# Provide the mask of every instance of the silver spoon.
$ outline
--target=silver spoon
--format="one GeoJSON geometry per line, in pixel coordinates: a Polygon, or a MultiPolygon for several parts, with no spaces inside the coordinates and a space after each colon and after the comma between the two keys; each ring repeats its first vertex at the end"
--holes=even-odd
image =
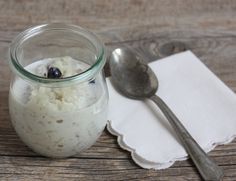
{"type": "Polygon", "coordinates": [[[155,94],[158,88],[158,81],[156,76],[146,63],[136,54],[127,48],[118,48],[113,51],[110,58],[110,69],[112,78],[112,82],[115,88],[121,93],[125,96],[134,99],[139,99],[141,100],[147,98],[151,99],[160,109],[168,120],[178,136],[182,144],[190,156],[200,173],[204,180],[212,180],[217,181],[223,179],[223,170],[212,161],[203,150],[192,137],[185,128],[175,115],[165,103],[162,99],[155,94]]]}

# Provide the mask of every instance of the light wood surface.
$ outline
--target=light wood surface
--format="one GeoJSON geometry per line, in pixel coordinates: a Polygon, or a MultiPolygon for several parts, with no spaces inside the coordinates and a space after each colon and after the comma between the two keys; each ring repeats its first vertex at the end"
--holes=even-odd
{"type": "MultiPolygon", "coordinates": [[[[202,180],[190,160],[175,163],[172,167],[160,171],[142,169],[133,162],[129,153],[119,148],[115,137],[105,131],[95,145],[85,152],[74,157],[66,159],[55,160],[42,157],[34,153],[20,141],[11,125],[8,110],[8,94],[10,78],[10,71],[8,67],[7,56],[8,48],[11,41],[17,34],[32,25],[54,22],[65,22],[82,26],[98,34],[105,43],[108,52],[119,46],[129,46],[137,50],[149,61],[153,61],[180,51],[190,49],[222,80],[236,93],[236,1],[232,0],[122,0],[69,0],[52,0],[48,1],[32,0],[0,0],[0,125],[0,180],[68,180],[178,180],[202,180]]],[[[236,180],[236,141],[219,147],[208,154],[225,170],[224,180],[236,180]]],[[[109,75],[108,65],[105,70],[109,75]]]]}

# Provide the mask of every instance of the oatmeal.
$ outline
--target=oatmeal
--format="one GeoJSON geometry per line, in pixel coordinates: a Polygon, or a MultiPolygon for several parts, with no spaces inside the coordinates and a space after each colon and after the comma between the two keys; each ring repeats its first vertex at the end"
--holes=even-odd
{"type": "MultiPolygon", "coordinates": [[[[9,102],[11,119],[17,133],[24,142],[35,151],[45,156],[54,157],[65,157],[73,155],[91,146],[95,142],[102,132],[106,124],[107,104],[107,96],[100,85],[94,80],[71,86],[59,87],[49,87],[38,84],[29,84],[24,80],[18,77],[16,77],[11,87],[9,98],[9,102]]],[[[70,57],[61,57],[41,60],[24,67],[23,68],[36,75],[43,77],[53,78],[54,75],[57,78],[69,77],[80,73],[88,69],[88,65],[80,61],[74,60],[70,57]],[[50,68],[54,69],[49,71],[50,68]]],[[[102,79],[98,75],[95,79],[102,79]]]]}

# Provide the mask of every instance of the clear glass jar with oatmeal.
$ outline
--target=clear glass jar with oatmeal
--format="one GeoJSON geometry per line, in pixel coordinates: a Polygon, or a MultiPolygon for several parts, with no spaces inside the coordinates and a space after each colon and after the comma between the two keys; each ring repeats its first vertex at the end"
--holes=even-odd
{"type": "Polygon", "coordinates": [[[9,94],[9,110],[12,123],[17,133],[23,142],[36,152],[44,156],[57,158],[72,156],[92,146],[101,134],[107,122],[107,116],[108,94],[103,69],[106,60],[104,46],[94,34],[77,26],[57,23],[55,24],[46,24],[30,28],[19,34],[12,42],[9,53],[9,60],[11,69],[13,73],[9,94]]]}

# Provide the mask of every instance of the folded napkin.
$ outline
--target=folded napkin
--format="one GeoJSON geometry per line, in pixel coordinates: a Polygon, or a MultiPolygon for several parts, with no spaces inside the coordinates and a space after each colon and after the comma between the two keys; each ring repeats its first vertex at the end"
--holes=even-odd
{"type": "MultiPolygon", "coordinates": [[[[159,81],[159,88],[156,94],[162,98],[175,114],[194,138],[207,153],[217,145],[227,143],[233,140],[236,134],[236,95],[220,80],[191,52],[187,52],[181,53],[150,63],[150,66],[157,76],[159,81]]],[[[183,160],[187,158],[187,154],[167,120],[156,105],[150,100],[141,101],[129,99],[119,94],[113,87],[108,77],[107,81],[110,97],[109,110],[108,117],[109,121],[107,126],[109,131],[118,137],[118,143],[124,149],[130,151],[133,159],[137,164],[144,168],[163,169],[169,167],[177,160],[183,160]]]]}

